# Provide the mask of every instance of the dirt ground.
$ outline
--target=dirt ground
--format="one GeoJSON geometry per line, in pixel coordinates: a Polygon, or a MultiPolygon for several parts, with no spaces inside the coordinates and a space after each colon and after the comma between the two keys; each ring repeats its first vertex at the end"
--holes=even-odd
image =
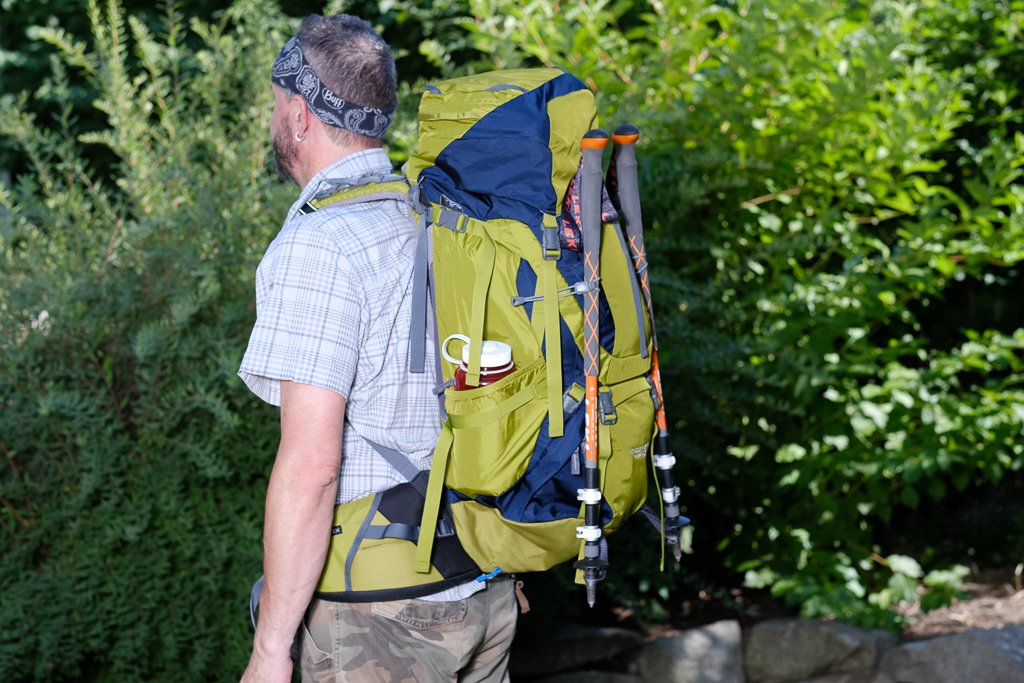
{"type": "Polygon", "coordinates": [[[921,612],[919,603],[914,603],[898,611],[915,621],[903,629],[903,640],[909,641],[956,633],[976,628],[997,628],[1008,625],[1024,624],[1024,586],[1022,586],[1021,567],[1015,569],[979,571],[976,567],[972,567],[975,580],[964,582],[968,600],[954,600],[950,606],[934,610],[926,614],[921,612]]]}

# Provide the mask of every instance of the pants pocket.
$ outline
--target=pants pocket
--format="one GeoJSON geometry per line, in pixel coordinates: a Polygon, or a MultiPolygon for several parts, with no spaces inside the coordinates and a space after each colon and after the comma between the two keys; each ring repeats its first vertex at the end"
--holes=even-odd
{"type": "Polygon", "coordinates": [[[333,621],[331,610],[319,600],[315,600],[304,616],[301,623],[302,641],[302,654],[301,665],[303,672],[303,680],[329,680],[322,677],[325,672],[333,672],[332,651],[333,636],[331,626],[333,621]]]}
{"type": "Polygon", "coordinates": [[[401,623],[415,630],[422,630],[434,628],[444,625],[463,621],[469,609],[465,600],[442,602],[412,599],[380,602],[371,603],[371,609],[374,614],[401,623]]]}

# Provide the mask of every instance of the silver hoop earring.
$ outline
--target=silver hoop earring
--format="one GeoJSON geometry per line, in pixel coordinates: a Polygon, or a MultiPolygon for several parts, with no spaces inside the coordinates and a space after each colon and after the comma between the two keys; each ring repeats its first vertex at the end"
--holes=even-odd
{"type": "Polygon", "coordinates": [[[294,135],[295,139],[297,142],[301,142],[305,140],[305,135],[304,135],[300,137],[298,132],[297,134],[297,131],[294,135]]]}

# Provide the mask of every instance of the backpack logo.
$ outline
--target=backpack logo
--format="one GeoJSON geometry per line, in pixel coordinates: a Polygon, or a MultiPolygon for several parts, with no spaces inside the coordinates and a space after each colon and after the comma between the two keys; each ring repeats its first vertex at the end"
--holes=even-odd
{"type": "Polygon", "coordinates": [[[331,535],[338,535],[342,533],[342,528],[339,524],[338,526],[333,526],[331,529],[331,535]]]}
{"type": "Polygon", "coordinates": [[[439,198],[439,203],[442,207],[450,209],[458,210],[460,212],[464,212],[463,207],[459,204],[450,199],[442,193],[439,198]]]}
{"type": "Polygon", "coordinates": [[[635,459],[641,459],[646,457],[649,446],[650,445],[646,444],[630,449],[630,453],[632,454],[635,459]]]}

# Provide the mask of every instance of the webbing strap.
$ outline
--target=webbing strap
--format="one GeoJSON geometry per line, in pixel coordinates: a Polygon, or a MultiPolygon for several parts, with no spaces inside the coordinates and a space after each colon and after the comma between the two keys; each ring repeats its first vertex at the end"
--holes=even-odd
{"type": "Polygon", "coordinates": [[[428,286],[427,277],[429,264],[427,226],[426,213],[419,215],[419,229],[417,233],[417,245],[415,254],[411,308],[410,343],[410,373],[423,373],[425,369],[425,362],[427,302],[427,290],[428,286]]]}
{"type": "Polygon", "coordinates": [[[427,489],[422,477],[419,476],[421,472],[407,456],[399,451],[385,447],[370,440],[365,437],[362,437],[365,441],[411,484],[425,497],[427,489]]]}
{"type": "Polygon", "coordinates": [[[476,413],[461,415],[449,413],[449,422],[452,429],[473,429],[493,422],[507,415],[521,407],[537,396],[537,388],[532,384],[525,387],[510,397],[490,408],[476,413]]]}
{"type": "Polygon", "coordinates": [[[386,525],[372,525],[368,527],[363,539],[378,540],[389,538],[401,539],[414,542],[418,540],[420,533],[420,527],[399,523],[393,523],[386,525]]]}
{"type": "Polygon", "coordinates": [[[563,437],[564,419],[562,400],[562,369],[561,336],[556,260],[543,260],[541,267],[542,292],[544,297],[543,302],[537,302],[533,305],[543,304],[543,309],[545,328],[545,339],[549,422],[548,427],[549,437],[563,437]]]}
{"type": "MultiPolygon", "coordinates": [[[[453,430],[450,417],[444,424],[434,451],[428,487],[420,527],[430,529],[436,529],[439,514],[447,466],[453,442],[453,430]]],[[[417,573],[430,573],[431,559],[434,534],[422,534],[418,540],[415,561],[415,569],[417,573]]]]}
{"type": "Polygon", "coordinates": [[[535,283],[534,296],[536,300],[532,302],[531,317],[531,324],[538,346],[543,344],[545,328],[545,317],[542,311],[543,307],[543,285],[544,281],[540,273],[537,273],[537,278],[535,283]]]}
{"type": "Polygon", "coordinates": [[[645,307],[637,280],[637,274],[633,266],[632,254],[620,227],[616,223],[611,226],[617,237],[624,254],[629,265],[628,276],[633,297],[640,342],[641,358],[648,358],[648,345],[643,315],[645,307]]]}
{"type": "MultiPolygon", "coordinates": [[[[664,572],[665,560],[665,549],[666,545],[665,528],[665,519],[664,502],[659,490],[657,497],[659,502],[660,523],[661,541],[661,548],[660,571],[664,572]]],[[[650,447],[652,472],[656,483],[658,480],[654,457],[654,449],[650,447]]]]}
{"type": "Polygon", "coordinates": [[[598,447],[599,457],[610,457],[612,454],[612,449],[610,429],[610,425],[607,425],[602,422],[599,422],[598,427],[598,447]]]}
{"type": "Polygon", "coordinates": [[[344,576],[345,580],[345,591],[352,591],[351,569],[357,552],[366,533],[371,524],[371,522],[375,516],[382,499],[383,493],[379,492],[374,496],[367,514],[360,526],[353,541],[346,559],[344,576]]]}
{"type": "Polygon", "coordinates": [[[482,240],[481,247],[478,257],[478,268],[474,288],[472,304],[472,314],[470,326],[470,356],[466,376],[466,384],[475,387],[479,386],[482,345],[484,337],[484,326],[487,297],[494,266],[496,249],[494,243],[484,228],[478,232],[482,240]]]}

